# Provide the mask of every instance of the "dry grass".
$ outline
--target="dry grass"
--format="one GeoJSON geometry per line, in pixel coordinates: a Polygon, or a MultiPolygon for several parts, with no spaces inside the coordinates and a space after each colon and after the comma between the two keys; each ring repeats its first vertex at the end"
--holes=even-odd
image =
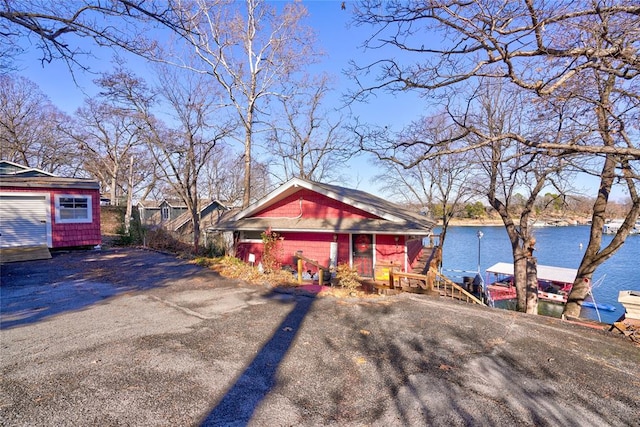
{"type": "Polygon", "coordinates": [[[293,286],[297,285],[291,273],[283,270],[267,273],[260,272],[257,267],[249,265],[234,257],[225,256],[217,258],[196,258],[193,263],[210,268],[225,277],[239,279],[254,284],[268,284],[272,286],[293,286]]]}
{"type": "MultiPolygon", "coordinates": [[[[269,285],[273,287],[295,288],[300,286],[291,271],[281,270],[269,273],[263,273],[259,271],[257,267],[249,265],[236,258],[227,256],[225,257],[211,258],[201,257],[195,258],[192,262],[198,265],[209,268],[217,272],[224,277],[242,280],[249,283],[259,285],[269,285]]],[[[321,296],[332,296],[341,298],[354,297],[378,296],[360,289],[354,290],[339,286],[325,287],[317,294],[321,296]]]]}

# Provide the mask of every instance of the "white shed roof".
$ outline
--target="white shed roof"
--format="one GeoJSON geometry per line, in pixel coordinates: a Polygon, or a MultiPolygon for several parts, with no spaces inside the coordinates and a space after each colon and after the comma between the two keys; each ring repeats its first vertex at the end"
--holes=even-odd
{"type": "MultiPolygon", "coordinates": [[[[537,265],[537,276],[539,280],[546,280],[564,283],[573,283],[577,274],[577,269],[574,269],[541,265],[537,265]]],[[[511,275],[515,274],[513,264],[509,263],[500,262],[485,270],[489,273],[511,275]]]]}

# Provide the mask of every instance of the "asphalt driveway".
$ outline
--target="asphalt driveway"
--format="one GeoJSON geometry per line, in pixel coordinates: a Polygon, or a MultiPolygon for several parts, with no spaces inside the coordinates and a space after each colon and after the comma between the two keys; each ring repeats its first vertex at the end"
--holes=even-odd
{"type": "Polygon", "coordinates": [[[640,426],[640,348],[623,338],[556,320],[473,306],[431,297],[406,294],[390,297],[341,299],[297,294],[231,280],[171,256],[137,249],[112,249],[100,251],[59,253],[49,260],[2,265],[0,295],[0,425],[96,425],[107,426],[132,425],[343,426],[436,425],[640,426]]]}

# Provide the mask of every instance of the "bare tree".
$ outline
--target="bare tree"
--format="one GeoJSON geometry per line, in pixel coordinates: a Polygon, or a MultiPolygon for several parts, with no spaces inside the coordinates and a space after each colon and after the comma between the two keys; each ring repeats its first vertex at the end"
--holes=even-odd
{"type": "MultiPolygon", "coordinates": [[[[361,1],[355,16],[356,23],[374,25],[374,34],[365,44],[370,48],[390,47],[413,55],[414,61],[407,65],[388,58],[361,67],[355,66],[353,76],[361,86],[354,96],[358,99],[378,90],[399,91],[413,89],[435,97],[454,98],[460,89],[479,78],[502,80],[534,95],[528,102],[533,105],[561,107],[573,103],[568,113],[559,123],[580,126],[579,133],[572,129],[570,137],[556,137],[565,130],[559,127],[552,138],[530,138],[526,135],[509,132],[480,139],[479,144],[491,145],[496,141],[510,139],[531,150],[551,156],[580,155],[582,164],[597,161],[601,182],[593,209],[591,237],[565,310],[565,315],[578,316],[582,302],[587,295],[595,268],[614,254],[624,241],[640,210],[638,170],[640,150],[636,139],[639,102],[638,77],[640,70],[638,47],[640,40],[640,5],[631,1],[577,2],[564,3],[529,0],[518,2],[447,2],[435,0],[424,3],[361,1]],[[606,248],[600,249],[603,222],[609,195],[616,182],[625,185],[631,201],[631,207],[622,228],[606,248]],[[376,71],[373,81],[362,80],[376,71]]],[[[481,134],[472,127],[465,127],[470,133],[481,134]]]]}
{"type": "Polygon", "coordinates": [[[53,173],[74,176],[78,173],[79,162],[75,147],[61,130],[70,118],[52,104],[35,83],[23,77],[5,74],[0,76],[0,158],[12,161],[31,167],[35,167],[53,173]]]}
{"type": "Polygon", "coordinates": [[[87,68],[83,60],[91,52],[80,47],[78,38],[90,38],[99,46],[107,46],[125,50],[139,55],[150,56],[158,44],[150,37],[145,37],[146,32],[159,26],[182,34],[185,30],[176,26],[177,21],[170,6],[174,2],[150,2],[146,0],[82,0],[74,1],[0,0],[0,65],[8,69],[14,68],[13,58],[25,51],[25,45],[20,42],[27,38],[34,40],[35,48],[41,52],[41,62],[46,63],[56,60],[63,60],[73,69],[74,67],[87,68]]]}
{"type": "Polygon", "coordinates": [[[351,157],[353,148],[352,142],[347,137],[340,118],[332,119],[329,111],[323,110],[323,102],[330,89],[327,75],[323,75],[291,86],[291,92],[279,98],[283,113],[283,123],[274,120],[267,142],[267,150],[273,157],[281,172],[280,177],[283,181],[296,177],[318,181],[329,181],[339,177],[344,164],[351,157]]]}
{"type": "MultiPolygon", "coordinates": [[[[395,154],[378,163],[385,171],[374,178],[379,182],[383,182],[381,189],[387,193],[403,200],[408,205],[419,206],[419,210],[424,212],[428,211],[440,219],[442,226],[439,245],[444,246],[449,225],[454,215],[462,210],[465,203],[478,195],[474,185],[474,178],[477,173],[477,166],[470,153],[461,152],[443,156],[436,156],[426,161],[415,163],[410,169],[405,167],[424,154],[425,145],[412,144],[413,141],[432,141],[433,144],[452,139],[453,124],[447,121],[445,114],[420,119],[410,125],[394,137],[386,136],[382,140],[396,140],[395,154]]],[[[442,147],[451,149],[454,147],[446,145],[442,147]]],[[[388,132],[381,131],[378,137],[388,132]]],[[[374,154],[380,154],[379,150],[374,150],[374,154]]]]}
{"type": "Polygon", "coordinates": [[[188,1],[176,0],[173,11],[180,17],[179,26],[186,30],[180,35],[201,59],[201,66],[187,66],[198,72],[206,73],[214,78],[223,89],[234,110],[243,130],[244,158],[244,187],[243,206],[247,207],[252,200],[251,192],[252,154],[254,135],[259,129],[260,115],[265,114],[268,101],[277,95],[283,86],[290,84],[296,73],[314,62],[318,54],[313,48],[314,35],[310,29],[301,24],[307,12],[301,3],[288,3],[283,5],[281,13],[273,5],[261,0],[246,0],[243,7],[239,7],[240,2],[225,0],[208,1],[204,0],[188,1]]]}
{"type": "MultiPolygon", "coordinates": [[[[466,106],[459,106],[460,112],[449,109],[449,115],[454,122],[448,129],[437,116],[430,121],[430,132],[401,131],[402,137],[390,138],[385,131],[370,132],[361,134],[360,145],[363,150],[374,153],[379,159],[399,164],[410,170],[414,168],[438,168],[433,164],[455,164],[457,169],[451,169],[461,174],[466,168],[473,168],[473,185],[478,194],[484,194],[491,206],[501,217],[511,244],[518,310],[537,314],[537,280],[527,272],[533,272],[536,262],[533,253],[535,239],[530,226],[536,200],[541,191],[554,182],[553,177],[559,175],[562,163],[560,158],[543,155],[536,150],[526,149],[514,139],[503,136],[510,134],[533,140],[547,140],[553,136],[553,129],[547,124],[543,124],[527,110],[527,103],[523,91],[508,91],[501,85],[485,81],[472,94],[466,106]],[[460,165],[456,160],[466,161],[460,165]]],[[[451,193],[447,197],[453,197],[455,189],[442,186],[441,192],[451,193]]]]}
{"type": "Polygon", "coordinates": [[[186,205],[191,215],[194,235],[193,240],[195,251],[199,248],[201,199],[199,183],[216,145],[231,134],[233,127],[220,116],[215,116],[219,106],[215,101],[217,97],[207,78],[193,73],[181,73],[179,69],[164,66],[158,68],[159,86],[155,91],[149,89],[144,81],[123,70],[103,77],[100,81],[105,90],[105,95],[121,102],[123,107],[127,107],[136,112],[144,130],[148,148],[157,162],[166,181],[186,205]],[[153,108],[160,99],[165,102],[175,127],[167,126],[153,113],[153,108]]]}
{"type": "MultiPolygon", "coordinates": [[[[100,180],[104,189],[109,191],[112,205],[120,205],[120,199],[129,180],[127,171],[130,160],[135,154],[137,148],[143,144],[140,125],[135,115],[128,111],[101,100],[93,99],[86,99],[83,106],[78,109],[75,114],[76,120],[74,128],[70,130],[69,134],[80,148],[83,155],[83,163],[85,169],[100,180]]],[[[141,156],[137,156],[139,161],[141,156]]]]}

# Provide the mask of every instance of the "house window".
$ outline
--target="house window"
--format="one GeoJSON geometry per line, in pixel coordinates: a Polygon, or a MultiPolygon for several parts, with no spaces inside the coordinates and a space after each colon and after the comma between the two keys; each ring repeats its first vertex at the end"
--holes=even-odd
{"type": "Polygon", "coordinates": [[[55,195],[55,210],[56,222],[61,223],[92,223],[92,196],[84,195],[55,195]]]}
{"type": "Polygon", "coordinates": [[[169,219],[169,207],[167,206],[163,206],[161,209],[161,217],[162,221],[170,220],[169,219]]]}

